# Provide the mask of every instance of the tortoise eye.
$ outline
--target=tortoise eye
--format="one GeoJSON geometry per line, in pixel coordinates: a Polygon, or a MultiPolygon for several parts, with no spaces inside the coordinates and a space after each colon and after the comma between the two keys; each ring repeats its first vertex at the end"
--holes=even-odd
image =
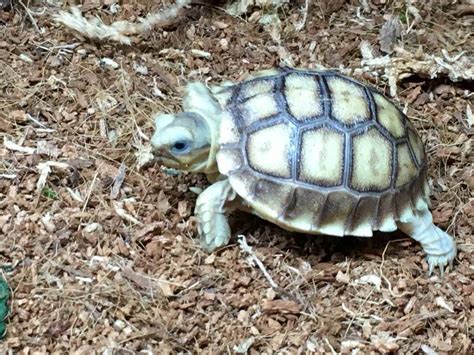
{"type": "Polygon", "coordinates": [[[179,154],[184,152],[188,150],[190,146],[189,142],[185,141],[177,141],[173,144],[172,149],[172,151],[175,153],[179,154]]]}

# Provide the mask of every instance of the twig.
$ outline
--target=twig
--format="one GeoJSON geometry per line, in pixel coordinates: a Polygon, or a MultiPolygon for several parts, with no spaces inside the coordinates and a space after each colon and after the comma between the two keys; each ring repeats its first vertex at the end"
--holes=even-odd
{"type": "Polygon", "coordinates": [[[276,284],[268,272],[263,264],[258,258],[255,254],[251,247],[248,245],[246,239],[244,235],[239,235],[238,238],[238,242],[241,249],[249,255],[250,260],[256,264],[262,272],[265,277],[270,284],[272,288],[276,290],[280,290],[279,286],[276,284]]]}
{"type": "Polygon", "coordinates": [[[301,22],[297,23],[295,26],[296,31],[300,31],[304,28],[307,21],[307,17],[309,9],[309,0],[305,0],[305,4],[303,9],[302,10],[303,14],[303,18],[301,22]]]}
{"type": "Polygon", "coordinates": [[[32,15],[30,10],[25,6],[21,0],[19,0],[20,5],[23,7],[28,17],[33,25],[37,31],[37,32],[41,34],[42,32],[38,26],[36,21],[32,15]]]}

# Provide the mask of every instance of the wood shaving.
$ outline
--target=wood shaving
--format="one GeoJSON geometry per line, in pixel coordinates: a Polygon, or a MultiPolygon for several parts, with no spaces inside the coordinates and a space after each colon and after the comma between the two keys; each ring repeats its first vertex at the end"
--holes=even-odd
{"type": "Polygon", "coordinates": [[[52,16],[53,20],[77,32],[87,38],[102,41],[113,41],[130,46],[132,42],[129,35],[135,35],[144,33],[156,26],[167,21],[177,18],[181,9],[190,4],[191,0],[176,0],[175,4],[166,9],[149,15],[138,24],[136,24],[126,21],[117,21],[108,26],[98,18],[88,20],[82,16],[81,11],[78,7],[71,7],[70,11],[60,11],[52,16]]]}

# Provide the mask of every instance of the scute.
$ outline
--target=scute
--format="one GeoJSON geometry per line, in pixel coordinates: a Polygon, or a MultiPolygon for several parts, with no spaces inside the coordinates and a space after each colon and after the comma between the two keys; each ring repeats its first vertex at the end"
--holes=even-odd
{"type": "Polygon", "coordinates": [[[244,112],[243,118],[246,125],[248,126],[255,122],[267,119],[279,113],[279,109],[276,101],[273,95],[269,93],[264,93],[250,98],[243,104],[244,112]]]}
{"type": "Polygon", "coordinates": [[[377,106],[377,112],[378,110],[377,118],[380,123],[392,136],[396,138],[402,138],[405,134],[405,129],[403,123],[403,116],[395,106],[384,97],[376,92],[374,95],[375,102],[377,106]]]}
{"type": "Polygon", "coordinates": [[[242,86],[240,92],[239,96],[239,100],[243,100],[248,99],[254,97],[258,95],[267,94],[273,91],[275,85],[274,81],[268,80],[260,80],[258,81],[254,81],[242,86]]]}
{"type": "Polygon", "coordinates": [[[422,166],[424,164],[425,156],[425,152],[423,144],[415,129],[411,123],[407,124],[408,137],[409,143],[414,154],[415,155],[418,166],[422,166]]]}
{"type": "Polygon", "coordinates": [[[326,127],[318,127],[303,132],[302,136],[299,172],[299,180],[321,186],[336,186],[342,184],[344,159],[344,135],[334,129],[326,127]]]}
{"type": "Polygon", "coordinates": [[[229,175],[234,171],[239,169],[243,166],[244,162],[241,152],[235,149],[226,149],[224,148],[217,152],[216,158],[219,163],[220,172],[225,175],[229,175]]]}
{"type": "Polygon", "coordinates": [[[397,150],[397,173],[395,185],[398,189],[409,183],[414,179],[418,172],[415,163],[412,158],[410,152],[409,147],[407,143],[403,143],[398,145],[397,150]]]}
{"type": "Polygon", "coordinates": [[[346,79],[336,76],[327,78],[327,83],[330,91],[332,102],[332,116],[337,120],[346,125],[352,125],[370,120],[370,115],[369,104],[364,93],[364,89],[359,85],[357,85],[346,79]]]}
{"type": "Polygon", "coordinates": [[[429,205],[425,155],[423,145],[413,126],[399,110],[381,94],[336,73],[286,69],[253,76],[250,80],[222,89],[220,101],[224,102],[219,140],[221,147],[216,156],[220,172],[228,177],[232,187],[254,213],[288,230],[318,234],[371,236],[374,230],[389,232],[397,229],[397,221],[410,219],[429,205]]]}
{"type": "Polygon", "coordinates": [[[229,111],[225,111],[222,115],[222,120],[220,129],[219,140],[219,145],[234,144],[239,143],[241,136],[235,119],[229,111]]]}
{"type": "Polygon", "coordinates": [[[260,179],[255,182],[252,192],[252,199],[257,206],[257,210],[264,214],[268,217],[274,219],[278,219],[281,215],[287,204],[290,203],[294,187],[290,185],[277,183],[268,179],[260,179]]]}
{"type": "Polygon", "coordinates": [[[247,156],[250,167],[258,172],[272,176],[287,178],[291,178],[290,153],[290,148],[292,144],[292,133],[287,124],[282,123],[264,128],[249,135],[246,146],[247,156]]]}
{"type": "Polygon", "coordinates": [[[360,192],[367,191],[375,191],[379,192],[387,190],[391,186],[392,174],[392,143],[388,140],[373,126],[366,132],[357,135],[353,138],[352,147],[352,166],[351,187],[355,190],[360,192]]]}
{"type": "Polygon", "coordinates": [[[313,76],[293,74],[289,74],[285,79],[285,97],[288,105],[289,113],[297,120],[303,120],[321,115],[323,112],[319,87],[317,82],[313,76]]]}

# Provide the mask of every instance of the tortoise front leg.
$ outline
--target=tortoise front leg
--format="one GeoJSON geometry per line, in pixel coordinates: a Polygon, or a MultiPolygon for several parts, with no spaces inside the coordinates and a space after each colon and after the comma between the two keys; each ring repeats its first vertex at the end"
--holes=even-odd
{"type": "Polygon", "coordinates": [[[435,267],[438,266],[442,275],[444,271],[444,267],[449,263],[451,266],[456,255],[456,245],[454,239],[448,234],[433,224],[432,214],[429,210],[421,211],[418,216],[408,223],[397,223],[400,230],[414,239],[419,242],[427,255],[427,260],[429,267],[429,272],[430,276],[435,267]]]}
{"type": "Polygon", "coordinates": [[[206,189],[198,196],[195,209],[195,213],[198,223],[198,231],[201,237],[201,245],[206,251],[211,252],[218,248],[227,244],[230,239],[231,233],[228,221],[225,215],[226,210],[225,206],[226,202],[234,200],[236,196],[235,192],[232,188],[227,178],[226,180],[216,182],[206,189]]]}

